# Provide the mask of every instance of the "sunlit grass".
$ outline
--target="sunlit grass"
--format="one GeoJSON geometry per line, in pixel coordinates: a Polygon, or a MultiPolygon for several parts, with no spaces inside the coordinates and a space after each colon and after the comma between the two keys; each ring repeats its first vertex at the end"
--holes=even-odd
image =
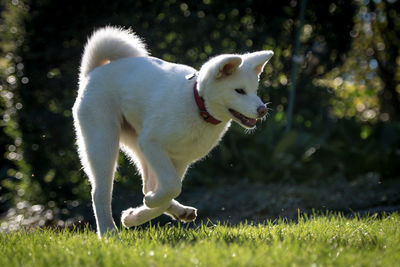
{"type": "Polygon", "coordinates": [[[295,266],[394,266],[400,262],[400,217],[398,213],[381,217],[348,218],[338,215],[302,217],[296,222],[281,221],[255,225],[244,224],[236,226],[216,225],[199,225],[190,228],[183,225],[152,226],[128,230],[121,230],[119,238],[107,238],[99,240],[94,232],[89,230],[80,231],[60,230],[26,230],[0,235],[0,266],[295,266]]]}

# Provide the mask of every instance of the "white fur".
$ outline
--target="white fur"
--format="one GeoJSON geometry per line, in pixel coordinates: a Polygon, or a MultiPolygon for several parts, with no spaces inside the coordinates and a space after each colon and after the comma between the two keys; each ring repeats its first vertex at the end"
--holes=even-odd
{"type": "Polygon", "coordinates": [[[89,177],[92,187],[92,199],[99,237],[108,231],[117,231],[111,212],[111,201],[113,181],[119,147],[130,157],[140,171],[143,181],[144,205],[135,209],[131,208],[122,213],[122,224],[127,227],[139,225],[164,213],[183,221],[193,221],[198,213],[195,208],[184,206],[173,199],[181,193],[181,183],[189,165],[206,155],[220,140],[229,127],[232,119],[246,127],[239,119],[234,117],[227,109],[233,109],[250,118],[260,117],[256,109],[264,103],[257,97],[258,76],[267,62],[273,55],[272,51],[264,51],[242,55],[222,55],[211,59],[202,66],[198,74],[197,83],[200,96],[204,98],[207,111],[223,123],[215,125],[206,122],[201,118],[193,96],[193,87],[196,79],[189,80],[184,77],[197,71],[188,66],[166,62],[149,56],[142,41],[134,34],[129,31],[108,27],[96,31],[89,39],[84,51],[82,61],[78,96],[73,108],[74,121],[80,158],[85,171],[89,177]],[[236,92],[237,87],[244,89],[247,94],[241,95],[236,92]]]}

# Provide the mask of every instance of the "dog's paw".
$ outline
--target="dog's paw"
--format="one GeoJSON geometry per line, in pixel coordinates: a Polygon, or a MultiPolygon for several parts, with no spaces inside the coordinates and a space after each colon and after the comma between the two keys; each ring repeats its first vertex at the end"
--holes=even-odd
{"type": "Polygon", "coordinates": [[[190,222],[194,221],[197,217],[197,209],[190,207],[189,208],[185,208],[183,213],[177,216],[179,220],[186,222],[190,222]]]}
{"type": "Polygon", "coordinates": [[[137,215],[134,208],[130,208],[122,212],[121,218],[121,222],[125,228],[130,228],[130,227],[139,225],[138,223],[137,216],[137,215]]]}
{"type": "Polygon", "coordinates": [[[185,222],[190,222],[194,221],[197,217],[197,209],[192,207],[189,207],[185,206],[185,207],[178,210],[168,210],[167,214],[173,217],[174,219],[179,220],[185,222]]]}
{"type": "Polygon", "coordinates": [[[110,225],[107,227],[103,227],[100,229],[98,229],[97,234],[99,238],[99,239],[108,238],[114,238],[119,239],[119,235],[117,227],[114,225],[110,225]]]}

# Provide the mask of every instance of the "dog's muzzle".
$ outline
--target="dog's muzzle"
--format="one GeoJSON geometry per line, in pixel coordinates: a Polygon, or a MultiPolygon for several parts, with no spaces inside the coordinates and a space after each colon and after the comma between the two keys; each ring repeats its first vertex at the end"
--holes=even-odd
{"type": "Polygon", "coordinates": [[[259,117],[260,118],[264,117],[268,112],[268,109],[265,103],[264,105],[260,106],[257,108],[257,112],[259,117]]]}

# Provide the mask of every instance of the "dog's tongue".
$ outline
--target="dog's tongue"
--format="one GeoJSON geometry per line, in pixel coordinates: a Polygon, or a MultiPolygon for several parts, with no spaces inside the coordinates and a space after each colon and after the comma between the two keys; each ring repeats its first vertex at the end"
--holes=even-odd
{"type": "Polygon", "coordinates": [[[256,124],[257,120],[258,119],[249,119],[248,121],[249,125],[254,126],[256,124]]]}

